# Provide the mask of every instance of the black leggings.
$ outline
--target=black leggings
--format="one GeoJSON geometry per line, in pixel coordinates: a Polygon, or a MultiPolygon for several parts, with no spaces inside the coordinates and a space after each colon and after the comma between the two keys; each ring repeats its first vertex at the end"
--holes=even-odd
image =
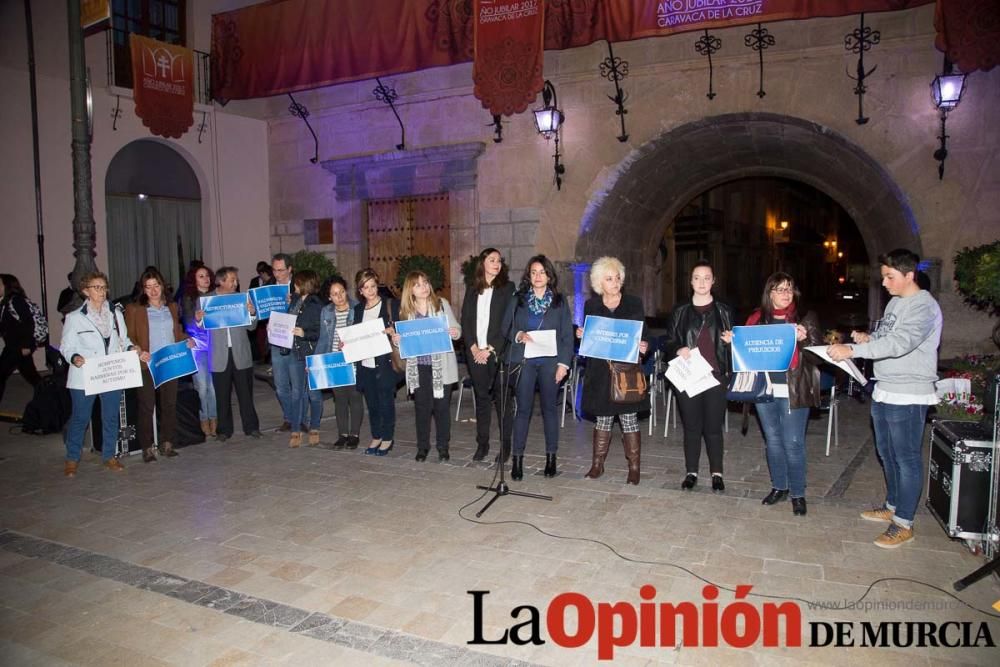
{"type": "Polygon", "coordinates": [[[7,344],[0,355],[0,401],[3,397],[7,381],[15,369],[19,369],[23,378],[33,387],[39,383],[41,378],[35,368],[33,356],[22,354],[22,350],[15,345],[7,344]]]}
{"type": "Polygon", "coordinates": [[[726,382],[699,394],[692,398],[683,392],[676,393],[677,403],[683,422],[686,473],[698,473],[702,437],[704,439],[712,473],[723,474],[723,422],[727,406],[726,393],[726,382]]]}

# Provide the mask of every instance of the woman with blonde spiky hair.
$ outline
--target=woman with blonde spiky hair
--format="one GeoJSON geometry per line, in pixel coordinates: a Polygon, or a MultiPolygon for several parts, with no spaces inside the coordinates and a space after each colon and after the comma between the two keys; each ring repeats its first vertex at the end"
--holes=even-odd
{"type": "MultiPolygon", "coordinates": [[[[624,451],[628,465],[627,483],[638,485],[640,477],[640,458],[641,440],[638,424],[638,412],[650,409],[648,395],[636,403],[615,403],[610,400],[611,379],[609,365],[599,359],[590,359],[586,365],[584,376],[583,401],[584,412],[597,418],[593,434],[593,460],[591,469],[586,473],[586,478],[597,479],[603,475],[605,462],[610,446],[614,421],[617,417],[621,424],[624,451]]],[[[641,298],[622,293],[625,276],[625,268],[622,262],[615,257],[605,256],[596,260],[592,265],[590,275],[592,289],[597,294],[585,303],[584,316],[596,316],[617,319],[644,321],[644,310],[641,298]]],[[[641,356],[647,352],[648,343],[644,335],[639,348],[641,356]]],[[[582,329],[577,329],[577,336],[582,337],[582,329]]]]}

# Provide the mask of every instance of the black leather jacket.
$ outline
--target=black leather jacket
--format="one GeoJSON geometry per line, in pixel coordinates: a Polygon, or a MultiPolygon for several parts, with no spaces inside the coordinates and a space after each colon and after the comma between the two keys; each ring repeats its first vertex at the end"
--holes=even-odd
{"type": "Polygon", "coordinates": [[[711,303],[715,307],[703,315],[698,313],[690,302],[677,305],[672,312],[667,331],[661,350],[665,361],[670,361],[677,355],[677,351],[683,347],[696,348],[699,335],[704,326],[708,326],[715,344],[716,357],[722,376],[728,376],[731,372],[731,360],[730,345],[721,340],[720,333],[732,329],[735,323],[735,313],[730,306],[716,300],[711,303]]]}

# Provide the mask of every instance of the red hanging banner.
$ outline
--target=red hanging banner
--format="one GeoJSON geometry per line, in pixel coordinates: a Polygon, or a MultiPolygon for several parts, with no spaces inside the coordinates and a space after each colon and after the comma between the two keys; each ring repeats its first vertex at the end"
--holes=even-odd
{"type": "Polygon", "coordinates": [[[977,70],[988,71],[1000,63],[1000,0],[937,0],[934,23],[937,33],[935,45],[962,73],[969,73],[977,70]]]}
{"type": "Polygon", "coordinates": [[[193,124],[193,52],[189,49],[134,34],[130,35],[133,80],[133,89],[136,114],[150,130],[152,134],[172,138],[180,138],[193,124]]]}
{"type": "Polygon", "coordinates": [[[493,115],[511,115],[525,111],[543,87],[543,65],[545,14],[543,0],[474,0],[474,61],[473,70],[474,94],[493,115]]]}

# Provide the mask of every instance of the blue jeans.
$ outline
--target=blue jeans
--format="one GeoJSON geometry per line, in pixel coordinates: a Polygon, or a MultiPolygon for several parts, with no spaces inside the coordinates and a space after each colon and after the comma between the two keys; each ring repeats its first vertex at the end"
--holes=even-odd
{"type": "Polygon", "coordinates": [[[308,425],[311,430],[319,430],[320,425],[324,409],[324,396],[322,390],[310,390],[306,385],[305,392],[307,398],[309,413],[309,420],[308,425]]]}
{"type": "Polygon", "coordinates": [[[209,350],[194,350],[193,354],[195,359],[197,370],[193,377],[193,383],[200,399],[200,419],[203,421],[211,419],[217,419],[217,411],[214,386],[211,375],[209,350]]]}
{"type": "Polygon", "coordinates": [[[101,402],[102,428],[102,459],[105,463],[114,457],[118,440],[121,391],[116,390],[88,396],[80,389],[70,389],[72,404],[72,413],[66,428],[64,439],[66,450],[66,460],[79,462],[82,454],[83,439],[92,414],[94,402],[99,396],[101,402]]]}
{"type": "Polygon", "coordinates": [[[806,465],[805,434],[810,408],[797,408],[789,410],[789,398],[776,398],[772,403],[756,403],[756,409],[766,441],[766,454],[771,480],[772,487],[779,490],[789,490],[792,498],[804,498],[806,486],[806,465]]]}
{"type": "MultiPolygon", "coordinates": [[[[292,417],[289,421],[292,426],[292,431],[300,431],[300,425],[305,425],[310,406],[310,394],[306,385],[307,381],[304,360],[298,359],[294,352],[290,356],[295,356],[297,363],[289,367],[289,373],[292,389],[292,417]]],[[[316,429],[319,424],[317,419],[316,429]]]]}
{"type": "Polygon", "coordinates": [[[560,405],[558,399],[559,385],[554,381],[557,364],[555,358],[548,358],[539,363],[534,363],[530,360],[523,361],[516,389],[517,405],[513,430],[513,451],[515,455],[523,455],[533,410],[535,387],[539,388],[545,440],[545,450],[547,454],[555,454],[558,448],[559,430],[559,413],[560,405]]]}
{"type": "Polygon", "coordinates": [[[871,408],[877,451],[882,461],[887,490],[886,506],[894,510],[896,522],[908,528],[912,523],[923,485],[922,440],[927,409],[927,405],[894,405],[872,401],[871,408]]]}
{"type": "Polygon", "coordinates": [[[275,391],[282,410],[283,420],[292,425],[293,430],[297,430],[302,418],[298,408],[301,398],[302,382],[296,384],[295,371],[297,366],[304,366],[302,362],[293,351],[271,345],[272,374],[275,387],[275,391]]]}

